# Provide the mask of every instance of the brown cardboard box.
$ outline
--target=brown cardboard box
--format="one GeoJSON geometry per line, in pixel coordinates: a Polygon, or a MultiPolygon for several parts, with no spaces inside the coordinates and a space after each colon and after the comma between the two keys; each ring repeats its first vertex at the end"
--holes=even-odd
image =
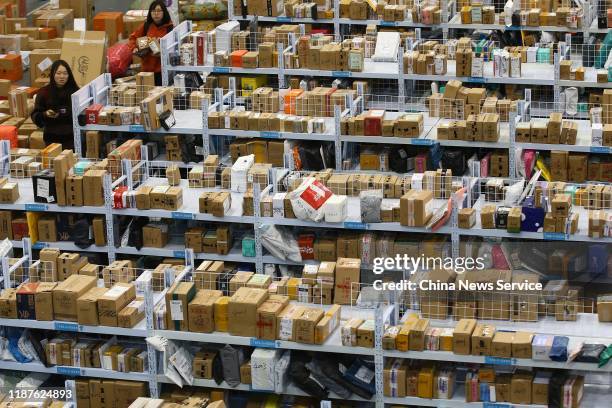
{"type": "Polygon", "coordinates": [[[475,209],[471,208],[463,208],[459,210],[459,228],[466,229],[470,229],[475,225],[476,219],[476,213],[475,209]]]}
{"type": "Polygon", "coordinates": [[[188,331],[188,304],[194,297],[196,293],[196,289],[193,282],[176,282],[167,290],[166,297],[167,330],[188,331]]]}
{"type": "Polygon", "coordinates": [[[324,316],[317,324],[315,328],[315,344],[324,344],[327,339],[332,332],[340,325],[341,313],[341,305],[333,305],[330,309],[325,312],[324,316]]]}
{"type": "Polygon", "coordinates": [[[191,301],[188,306],[189,331],[194,332],[209,333],[214,331],[214,304],[217,299],[223,296],[223,292],[218,290],[211,290],[201,289],[196,292],[195,296],[191,301]]]}
{"type": "Polygon", "coordinates": [[[485,229],[495,229],[495,216],[496,206],[492,204],[488,204],[483,206],[482,206],[480,214],[481,220],[481,227],[485,229]]]}
{"type": "Polygon", "coordinates": [[[132,328],[140,321],[145,317],[145,307],[144,298],[138,296],[117,314],[118,327],[127,328],[132,328]]]}
{"type": "Polygon", "coordinates": [[[77,321],[77,299],[97,284],[97,278],[95,277],[80,275],[71,275],[65,280],[59,283],[53,291],[53,307],[55,318],[56,320],[77,321]]]}
{"type": "Polygon", "coordinates": [[[531,404],[532,400],[531,396],[533,376],[531,373],[515,373],[512,377],[510,389],[510,401],[514,404],[531,404]]]}
{"type": "Polygon", "coordinates": [[[234,294],[230,299],[228,307],[229,323],[228,330],[230,334],[239,336],[254,337],[257,335],[257,309],[264,303],[268,296],[268,292],[264,289],[241,287],[234,294]]]}
{"type": "Polygon", "coordinates": [[[401,359],[395,359],[386,362],[383,374],[383,382],[384,386],[383,391],[385,396],[392,397],[406,397],[406,373],[408,369],[407,360],[401,359]]]}
{"type": "Polygon", "coordinates": [[[422,227],[426,225],[433,213],[433,193],[427,190],[419,191],[412,190],[400,198],[400,224],[405,226],[422,227]]]}
{"type": "Polygon", "coordinates": [[[50,321],[54,320],[53,307],[53,299],[52,292],[57,284],[50,282],[40,282],[37,288],[35,296],[35,304],[36,320],[43,321],[50,321]]]}
{"type": "Polygon", "coordinates": [[[164,248],[168,241],[168,226],[165,224],[148,224],[142,227],[143,240],[143,244],[145,247],[160,248],[164,248]]]}
{"type": "Polygon", "coordinates": [[[472,355],[491,355],[491,351],[493,339],[495,334],[495,327],[490,325],[484,324],[477,324],[472,335],[472,340],[471,338],[472,346],[472,355]]]}
{"type": "Polygon", "coordinates": [[[316,326],[323,317],[324,313],[321,309],[315,308],[305,308],[302,312],[294,321],[294,329],[295,341],[298,342],[310,344],[315,344],[315,330],[316,326]]]}
{"type": "Polygon", "coordinates": [[[17,319],[17,305],[16,300],[17,288],[10,288],[8,289],[4,289],[0,294],[0,317],[5,318],[17,319]]]}
{"type": "Polygon", "coordinates": [[[533,380],[532,387],[532,403],[535,405],[547,405],[549,401],[549,392],[550,379],[553,373],[547,372],[537,372],[533,380]]]}
{"type": "Polygon", "coordinates": [[[106,293],[108,289],[101,287],[93,287],[88,291],[77,299],[77,320],[80,325],[87,325],[96,326],[99,324],[98,311],[98,299],[106,293]]]}
{"type": "Polygon", "coordinates": [[[423,351],[425,348],[425,333],[429,327],[429,319],[419,319],[415,324],[411,326],[409,333],[409,350],[414,351],[423,351]]]}
{"type": "Polygon", "coordinates": [[[358,284],[360,276],[361,263],[361,259],[345,258],[338,258],[336,265],[335,287],[334,296],[334,303],[341,304],[349,304],[354,300],[356,300],[359,293],[359,285],[353,285],[353,283],[358,284]]]}
{"type": "Polygon", "coordinates": [[[282,340],[291,341],[295,341],[295,321],[302,313],[305,307],[295,304],[290,304],[281,311],[277,320],[277,324],[278,332],[277,339],[282,340]]]}
{"type": "Polygon", "coordinates": [[[92,81],[104,71],[106,60],[105,44],[106,36],[105,32],[86,31],[85,33],[74,31],[66,31],[62,42],[61,59],[67,61],[71,67],[77,83],[81,87],[92,81]],[[87,60],[87,65],[82,62],[87,60]]]}
{"type": "Polygon", "coordinates": [[[519,331],[514,333],[512,344],[512,357],[517,358],[521,358],[528,359],[532,358],[532,346],[531,346],[534,335],[532,333],[519,331]]]}
{"type": "Polygon", "coordinates": [[[468,355],[471,351],[471,337],[474,330],[476,326],[476,320],[472,319],[461,319],[457,324],[454,330],[453,335],[453,352],[456,354],[468,355]]]}
{"type": "Polygon", "coordinates": [[[128,305],[131,301],[135,299],[136,293],[135,286],[130,283],[117,283],[111,288],[105,294],[98,299],[98,316],[100,325],[115,327],[117,327],[117,317],[119,312],[128,305]]]}
{"type": "Polygon", "coordinates": [[[212,379],[213,377],[213,367],[214,361],[218,353],[216,350],[203,350],[197,352],[194,357],[193,366],[193,373],[195,378],[212,379]]]}
{"type": "Polygon", "coordinates": [[[512,355],[512,344],[514,337],[514,332],[509,332],[499,331],[494,334],[491,346],[491,356],[495,357],[504,358],[510,358],[512,355]]]}
{"type": "Polygon", "coordinates": [[[374,348],[374,335],[375,327],[374,320],[368,319],[363,322],[357,329],[356,334],[357,332],[357,347],[374,348]]]}
{"type": "Polygon", "coordinates": [[[551,212],[553,216],[557,218],[560,217],[568,217],[572,204],[572,198],[570,194],[555,194],[551,204],[551,212]]]}
{"type": "Polygon", "coordinates": [[[83,177],[83,205],[88,206],[100,206],[104,205],[103,182],[104,177],[106,174],[106,170],[88,170],[83,177]]]}
{"type": "Polygon", "coordinates": [[[279,295],[270,295],[268,299],[257,309],[257,337],[261,339],[270,340],[275,340],[278,332],[277,322],[280,314],[289,302],[289,298],[287,296],[279,295]]]}

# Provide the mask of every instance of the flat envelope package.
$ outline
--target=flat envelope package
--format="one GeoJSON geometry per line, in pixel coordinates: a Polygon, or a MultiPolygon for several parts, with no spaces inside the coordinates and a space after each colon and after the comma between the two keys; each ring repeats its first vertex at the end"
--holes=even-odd
{"type": "Polygon", "coordinates": [[[294,213],[297,218],[303,220],[321,221],[325,215],[324,207],[327,201],[332,197],[333,193],[324,184],[312,177],[306,177],[298,188],[287,194],[291,204],[294,213]]]}
{"type": "Polygon", "coordinates": [[[76,31],[66,31],[62,42],[61,59],[66,61],[70,66],[76,81],[80,87],[84,86],[93,80],[105,71],[106,59],[106,33],[99,31],[86,31],[82,32],[76,31]]]}

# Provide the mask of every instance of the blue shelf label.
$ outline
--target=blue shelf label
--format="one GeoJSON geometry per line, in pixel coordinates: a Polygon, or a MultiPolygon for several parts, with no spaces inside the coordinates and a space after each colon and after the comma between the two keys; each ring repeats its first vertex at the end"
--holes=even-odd
{"type": "Polygon", "coordinates": [[[279,139],[280,137],[280,132],[272,131],[263,131],[261,132],[260,133],[260,137],[265,138],[275,139],[279,139]]]}
{"type": "Polygon", "coordinates": [[[45,242],[40,242],[40,241],[33,244],[32,243],[32,248],[35,249],[40,249],[47,248],[49,245],[49,243],[45,242]]]}
{"type": "Polygon", "coordinates": [[[608,154],[612,152],[612,150],[610,147],[606,146],[591,146],[590,148],[590,152],[593,153],[604,153],[608,154]]]}
{"type": "Polygon", "coordinates": [[[176,250],[174,251],[173,252],[173,257],[178,258],[185,258],[185,251],[183,250],[176,250]]]}
{"type": "Polygon", "coordinates": [[[58,322],[54,322],[54,330],[69,332],[78,332],[79,330],[79,325],[75,323],[58,322]]]}
{"type": "Polygon", "coordinates": [[[501,358],[497,357],[485,356],[485,364],[501,365],[505,365],[509,366],[514,364],[515,363],[515,359],[507,358],[501,358]]]}
{"type": "Polygon", "coordinates": [[[280,22],[287,23],[292,21],[292,19],[291,17],[281,16],[282,17],[277,17],[277,22],[280,22]]]}
{"type": "Polygon", "coordinates": [[[213,69],[213,73],[230,73],[230,67],[214,67],[213,69]]]}
{"type": "Polygon", "coordinates": [[[28,211],[48,211],[48,205],[44,204],[31,203],[29,204],[25,204],[25,210],[28,211]]]}
{"type": "Polygon", "coordinates": [[[485,83],[486,81],[486,79],[482,77],[468,77],[468,81],[474,83],[485,83]]]}
{"type": "Polygon", "coordinates": [[[545,232],[543,238],[546,240],[548,240],[563,241],[567,239],[566,235],[563,233],[559,233],[545,232]]]}
{"type": "Polygon", "coordinates": [[[352,76],[352,72],[348,71],[332,71],[332,76],[337,77],[350,77],[352,76]]]}
{"type": "Polygon", "coordinates": [[[192,220],[193,218],[194,220],[195,216],[193,213],[183,212],[172,212],[171,214],[171,218],[174,219],[192,220]]]}
{"type": "Polygon", "coordinates": [[[59,366],[57,368],[57,373],[59,374],[71,376],[81,376],[81,369],[77,367],[59,366]]]}
{"type": "Polygon", "coordinates": [[[348,229],[357,229],[364,230],[368,229],[368,225],[367,223],[355,222],[344,222],[344,227],[348,229]]]}
{"type": "Polygon", "coordinates": [[[413,138],[409,140],[411,140],[411,144],[416,145],[425,145],[430,146],[434,144],[434,141],[431,139],[417,138],[413,138]]]}
{"type": "Polygon", "coordinates": [[[129,125],[129,131],[132,132],[144,132],[144,127],[141,125],[129,125]]]}
{"type": "Polygon", "coordinates": [[[279,348],[279,342],[278,342],[274,340],[267,340],[254,338],[250,338],[250,346],[254,347],[265,348],[269,348],[274,349],[279,348]]]}
{"type": "Polygon", "coordinates": [[[483,404],[483,408],[512,408],[511,405],[505,404],[492,403],[488,402],[484,402],[483,404]]]}
{"type": "Polygon", "coordinates": [[[395,27],[397,26],[397,22],[393,21],[381,21],[380,24],[380,26],[385,27],[395,27]]]}

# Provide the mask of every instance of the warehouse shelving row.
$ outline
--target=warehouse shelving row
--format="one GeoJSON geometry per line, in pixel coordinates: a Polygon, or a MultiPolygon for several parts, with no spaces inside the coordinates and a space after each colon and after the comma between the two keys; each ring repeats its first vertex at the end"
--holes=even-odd
{"type": "Polygon", "coordinates": [[[335,18],[316,18],[318,19],[280,16],[275,17],[235,14],[233,5],[235,0],[228,0],[228,20],[251,21],[256,19],[261,22],[315,24],[333,24],[336,32],[345,26],[358,25],[376,25],[382,27],[396,27],[434,29],[441,29],[447,34],[450,29],[475,30],[532,31],[570,32],[574,33],[579,32],[587,34],[607,33],[607,29],[598,28],[596,18],[598,9],[596,0],[583,2],[584,14],[582,18],[582,27],[576,28],[561,26],[519,26],[500,24],[497,15],[494,24],[462,24],[457,8],[457,2],[452,0],[440,0],[441,20],[440,24],[426,24],[409,21],[388,21],[381,19],[376,19],[357,20],[339,17],[339,0],[332,0],[335,18]]]}
{"type": "MultiPolygon", "coordinates": [[[[443,75],[424,75],[404,72],[403,61],[404,50],[414,49],[421,41],[419,30],[416,38],[409,38],[400,46],[394,62],[377,62],[366,58],[361,72],[302,69],[290,69],[284,66],[283,52],[296,50],[296,37],[290,33],[289,44],[286,48],[281,42],[277,44],[279,56],[277,68],[246,68],[214,66],[212,55],[205,55],[205,65],[171,65],[170,54],[176,54],[182,42],[192,31],[191,21],[184,21],[161,40],[162,81],[165,85],[169,84],[173,72],[195,72],[211,74],[231,74],[272,75],[278,77],[279,86],[282,88],[286,82],[286,75],[301,76],[389,80],[398,82],[398,93],[400,97],[406,94],[406,81],[425,81],[444,82],[452,80],[460,80],[466,83],[479,84],[500,84],[554,86],[556,97],[561,87],[574,87],[612,88],[612,82],[597,82],[595,69],[591,66],[585,67],[585,81],[559,79],[560,62],[569,52],[572,40],[571,34],[566,34],[564,43],[560,43],[560,53],[555,53],[553,63],[521,63],[521,77],[503,77],[493,75],[493,61],[484,62],[483,77],[464,77],[455,75],[455,60],[447,61],[447,73],[443,75]]],[[[445,38],[437,41],[446,42],[445,38]]],[[[584,50],[591,50],[585,46],[584,50]]]]}
{"type": "MultiPolygon", "coordinates": [[[[230,129],[208,129],[208,116],[210,112],[231,109],[238,102],[244,102],[244,97],[233,87],[225,93],[220,89],[215,90],[214,99],[209,106],[206,99],[202,110],[178,110],[174,112],[176,121],[181,127],[173,127],[166,131],[160,128],[156,132],[162,134],[195,134],[202,135],[202,151],[205,156],[211,151],[213,140],[212,136],[237,137],[256,137],[273,140],[314,140],[334,143],[336,154],[335,170],[341,170],[347,154],[345,149],[349,143],[356,143],[428,146],[438,145],[453,147],[505,149],[509,150],[509,176],[517,175],[514,150],[518,149],[559,150],[571,152],[587,152],[599,154],[609,154],[612,150],[611,146],[595,146],[590,143],[590,124],[587,113],[591,106],[583,103],[578,104],[583,112],[578,115],[563,114],[578,124],[578,134],[577,143],[573,145],[563,144],[521,143],[515,140],[516,123],[538,117],[547,118],[550,113],[567,111],[565,106],[557,102],[543,103],[531,102],[531,91],[527,89],[523,100],[517,102],[517,110],[511,110],[509,121],[500,123],[499,138],[497,142],[453,140],[438,140],[437,135],[437,125],[454,120],[430,116],[424,98],[400,97],[360,94],[355,100],[347,101],[347,108],[342,112],[339,106],[335,106],[334,117],[325,118],[326,128],[325,133],[300,133],[265,131],[249,131],[230,129]],[[424,118],[424,130],[419,137],[409,138],[374,136],[354,136],[341,134],[341,119],[356,114],[368,109],[387,109],[389,115],[399,112],[420,112],[424,118]]],[[[93,102],[105,103],[111,85],[110,76],[105,73],[73,95],[73,104],[76,114],[93,102]]],[[[74,133],[76,154],[82,157],[82,142],[83,132],[94,130],[110,132],[127,132],[144,133],[142,125],[125,125],[121,126],[101,125],[87,125],[81,126],[77,123],[74,133]]],[[[292,168],[292,155],[285,154],[285,166],[292,168]]],[[[181,165],[181,167],[192,167],[195,163],[181,165]]]]}
{"type": "MultiPolygon", "coordinates": [[[[328,353],[346,353],[367,356],[382,357],[376,364],[377,393],[374,399],[381,408],[386,402],[403,405],[438,406],[459,406],[463,407],[492,406],[485,403],[466,403],[461,385],[457,384],[457,390],[450,400],[425,399],[412,397],[400,398],[382,397],[382,370],[383,358],[401,358],[455,362],[460,363],[559,369],[595,373],[609,373],[612,369],[609,365],[597,369],[594,364],[495,358],[482,356],[458,355],[449,352],[431,351],[415,352],[415,351],[403,352],[382,349],[382,337],[386,323],[395,324],[396,304],[379,304],[374,310],[348,307],[349,316],[345,312],[343,317],[365,316],[373,313],[377,321],[375,349],[342,346],[337,328],[324,345],[313,345],[284,341],[271,341],[248,337],[230,336],[225,333],[196,333],[154,329],[152,324],[155,299],[163,299],[163,292],[155,297],[150,291],[150,284],[145,284],[145,293],[149,300],[146,306],[146,319],[133,329],[124,329],[81,326],[68,322],[40,322],[28,320],[8,319],[0,319],[0,325],[5,326],[55,330],[71,332],[100,333],[136,337],[146,337],[159,336],[167,339],[201,343],[210,343],[328,353]],[[147,328],[143,329],[145,321],[147,328]]],[[[147,373],[122,373],[100,369],[61,366],[57,367],[45,367],[40,364],[32,363],[23,364],[4,362],[2,368],[20,371],[40,372],[63,375],[67,377],[92,377],[129,380],[149,381],[152,396],[157,397],[159,384],[170,383],[169,379],[155,370],[151,370],[147,373]]],[[[594,335],[594,337],[584,337],[573,339],[577,341],[596,341],[612,337],[609,333],[610,329],[597,322],[593,314],[580,314],[578,319],[581,327],[590,327],[589,333],[579,330],[576,324],[570,333],[566,323],[553,321],[513,323],[494,322],[500,330],[525,330],[548,334],[565,335],[594,335]]],[[[586,385],[583,406],[590,407],[609,391],[609,386],[601,385],[586,385]]],[[[233,388],[226,383],[217,384],[210,380],[195,379],[193,386],[261,392],[243,384],[233,388]]],[[[307,395],[295,386],[289,384],[283,393],[290,395],[307,395]]],[[[189,279],[192,268],[188,266],[183,273],[178,276],[177,280],[189,279]]],[[[156,367],[157,354],[149,346],[150,362],[156,367]]],[[[437,326],[454,325],[452,321],[431,320],[437,326]]],[[[339,399],[332,392],[329,399],[339,399]]],[[[351,400],[362,400],[354,396],[351,400]]]]}

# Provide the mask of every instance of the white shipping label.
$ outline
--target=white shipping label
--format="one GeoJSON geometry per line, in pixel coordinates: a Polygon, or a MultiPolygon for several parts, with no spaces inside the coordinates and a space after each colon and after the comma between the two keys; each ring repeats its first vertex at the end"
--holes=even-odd
{"type": "Polygon", "coordinates": [[[298,301],[301,302],[305,303],[309,303],[309,293],[310,285],[306,284],[303,284],[298,286],[298,301]]]}
{"type": "Polygon", "coordinates": [[[355,374],[355,378],[367,384],[369,384],[373,379],[375,375],[375,373],[367,367],[365,366],[361,366],[355,374]]]}
{"type": "Polygon", "coordinates": [[[291,340],[293,336],[293,319],[289,318],[282,318],[280,322],[279,336],[280,340],[291,340]]]}
{"type": "Polygon", "coordinates": [[[49,67],[50,68],[53,63],[53,61],[48,57],[44,59],[36,66],[42,72],[46,71],[49,67]]]}
{"type": "Polygon", "coordinates": [[[117,298],[121,296],[130,289],[129,288],[128,286],[116,286],[112,288],[105,292],[104,296],[107,297],[117,298]]]}
{"type": "Polygon", "coordinates": [[[37,196],[48,199],[49,197],[49,193],[50,185],[49,180],[45,179],[38,178],[37,181],[37,196]]]}
{"type": "Polygon", "coordinates": [[[172,300],[170,304],[171,310],[170,309],[171,316],[171,320],[176,321],[182,321],[183,319],[182,301],[178,300],[172,300]]]}

